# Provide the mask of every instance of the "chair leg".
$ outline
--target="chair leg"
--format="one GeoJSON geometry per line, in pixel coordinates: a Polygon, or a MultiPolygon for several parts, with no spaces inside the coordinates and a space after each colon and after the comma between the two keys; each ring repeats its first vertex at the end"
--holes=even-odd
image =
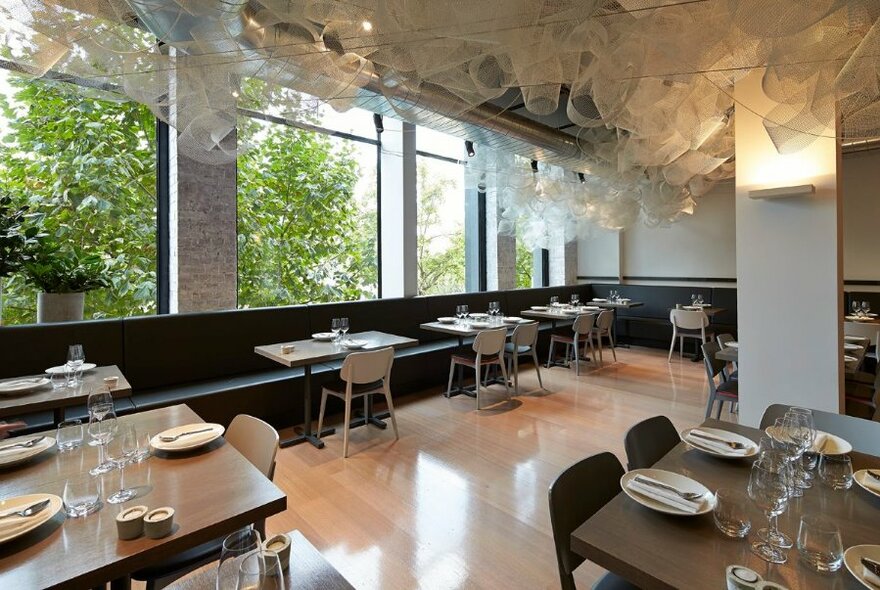
{"type": "Polygon", "coordinates": [[[534,348],[532,348],[532,356],[535,366],[535,368],[540,387],[543,391],[544,388],[540,372],[538,358],[536,352],[534,348]]]}
{"type": "Polygon", "coordinates": [[[674,351],[675,344],[676,340],[676,337],[674,333],[671,340],[671,342],[668,357],[668,362],[672,363],[671,362],[671,358],[674,351]]]}
{"type": "Polygon", "coordinates": [[[499,362],[501,369],[507,395],[508,401],[511,401],[511,396],[508,377],[508,373],[505,366],[504,362],[499,362]]]}
{"type": "Polygon", "coordinates": [[[549,369],[551,366],[551,364],[555,347],[555,342],[556,341],[551,338],[549,350],[548,359],[546,366],[549,369]]]}
{"type": "Polygon", "coordinates": [[[719,420],[722,412],[724,402],[722,399],[718,404],[718,408],[716,416],[716,419],[719,420]]]}
{"type": "MultiPolygon", "coordinates": [[[[599,365],[604,367],[603,349],[603,345],[601,335],[597,335],[599,365]]],[[[592,345],[592,335],[590,339],[592,345]]]]}
{"type": "Polygon", "coordinates": [[[476,394],[477,410],[481,410],[481,406],[480,402],[481,396],[480,377],[481,371],[478,363],[475,367],[476,383],[475,381],[476,394]]]}
{"type": "Polygon", "coordinates": [[[576,338],[573,346],[574,350],[574,356],[576,368],[576,376],[579,376],[580,363],[579,352],[580,343],[576,338]]]}
{"type": "Polygon", "coordinates": [[[386,402],[395,436],[395,440],[399,440],[399,435],[398,428],[396,420],[394,408],[390,391],[387,384],[386,384],[384,393],[386,402]]]}
{"type": "Polygon", "coordinates": [[[707,420],[711,415],[715,400],[715,395],[714,393],[710,393],[709,399],[707,405],[705,416],[707,420]]]}
{"type": "Polygon", "coordinates": [[[343,449],[343,458],[348,458],[351,412],[351,404],[352,402],[350,397],[346,397],[345,404],[344,430],[343,449]]]}
{"type": "Polygon", "coordinates": [[[513,370],[514,387],[515,395],[519,396],[518,373],[519,373],[518,366],[518,360],[519,356],[518,352],[514,352],[512,356],[513,370]]]}
{"type": "MultiPolygon", "coordinates": [[[[571,358],[571,345],[566,343],[565,348],[565,361],[568,366],[570,366],[571,358]]],[[[577,355],[575,351],[575,360],[577,357],[577,355]]]]}
{"type": "Polygon", "coordinates": [[[680,337],[679,338],[679,344],[680,360],[684,360],[683,359],[684,337],[682,336],[680,337]]]}
{"type": "Polygon", "coordinates": [[[448,384],[447,390],[446,397],[449,398],[451,394],[451,389],[453,381],[455,368],[455,362],[451,360],[450,364],[450,368],[448,384]]]}
{"type": "Polygon", "coordinates": [[[610,345],[613,358],[615,362],[617,362],[616,353],[616,349],[615,351],[616,346],[613,335],[610,330],[607,335],[609,340],[610,345]]]}
{"type": "Polygon", "coordinates": [[[321,406],[320,407],[318,426],[315,436],[320,439],[321,435],[326,406],[326,402],[328,396],[325,390],[322,390],[321,406]]]}

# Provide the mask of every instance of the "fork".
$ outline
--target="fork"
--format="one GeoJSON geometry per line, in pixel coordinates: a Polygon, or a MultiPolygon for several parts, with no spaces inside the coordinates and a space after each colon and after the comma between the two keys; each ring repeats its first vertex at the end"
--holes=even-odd
{"type": "Polygon", "coordinates": [[[24,448],[30,448],[34,446],[38,443],[45,439],[45,436],[40,436],[24,442],[7,445],[0,447],[0,452],[5,451],[9,449],[21,447],[24,448]]]}
{"type": "Polygon", "coordinates": [[[0,519],[3,519],[14,516],[21,517],[29,517],[41,512],[50,504],[50,500],[46,499],[26,507],[20,510],[11,511],[0,514],[0,519]]]}
{"type": "Polygon", "coordinates": [[[168,443],[173,442],[177,440],[182,437],[190,435],[212,431],[214,429],[210,427],[197,430],[188,431],[175,435],[166,435],[160,436],[160,441],[168,443]]]}
{"type": "Polygon", "coordinates": [[[682,498],[689,501],[694,501],[701,498],[704,494],[692,492],[683,492],[672,486],[637,476],[633,479],[637,482],[647,486],[654,487],[675,493],[682,498]]]}

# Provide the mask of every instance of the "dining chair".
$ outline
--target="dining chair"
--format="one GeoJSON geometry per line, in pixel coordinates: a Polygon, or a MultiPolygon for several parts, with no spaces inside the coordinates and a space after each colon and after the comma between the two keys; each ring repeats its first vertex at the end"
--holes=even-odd
{"type": "MultiPolygon", "coordinates": [[[[245,414],[235,416],[225,434],[226,441],[247,459],[256,468],[270,480],[274,478],[276,458],[279,447],[279,436],[274,427],[262,420],[245,414]]],[[[159,590],[174,580],[203,565],[219,559],[225,535],[169,557],[159,564],[136,571],[130,575],[130,579],[144,582],[146,590],[159,590]]],[[[261,533],[261,538],[265,538],[265,519],[252,525],[261,533]]]]}
{"type": "Polygon", "coordinates": [[[322,430],[328,396],[333,396],[343,400],[345,406],[343,430],[343,459],[348,457],[352,402],[354,398],[363,398],[365,415],[371,394],[384,394],[396,441],[399,437],[390,388],[390,378],[394,357],[393,346],[372,351],[357,352],[347,355],[340,370],[339,377],[323,386],[317,433],[319,438],[322,430]]]}
{"type": "Polygon", "coordinates": [[[507,329],[503,327],[499,328],[479,331],[472,345],[473,353],[454,353],[451,358],[447,397],[451,394],[453,379],[456,365],[462,365],[474,368],[476,375],[475,382],[477,406],[477,410],[481,410],[481,381],[483,369],[493,365],[500,366],[509,402],[511,398],[506,364],[504,358],[507,329]]]}
{"type": "Polygon", "coordinates": [[[844,334],[847,336],[859,336],[867,339],[866,348],[866,356],[874,360],[878,360],[878,345],[880,345],[880,324],[860,322],[846,321],[844,324],[844,334]]]}
{"type": "Polygon", "coordinates": [[[631,427],[625,435],[624,444],[627,457],[627,470],[650,468],[681,441],[679,434],[670,420],[665,416],[660,415],[642,421],[631,427]]]}
{"type": "MultiPolygon", "coordinates": [[[[624,470],[616,456],[608,451],[583,459],[566,469],[556,477],[549,489],[550,518],[562,590],[576,590],[573,573],[586,559],[571,550],[571,534],[582,524],[596,513],[620,492],[620,478],[624,475],[624,470]]],[[[604,590],[634,590],[638,589],[613,573],[607,573],[592,588],[604,590]]]]}
{"type": "Polygon", "coordinates": [[[714,339],[714,333],[706,330],[709,325],[708,316],[701,310],[672,309],[670,312],[670,321],[673,327],[673,331],[668,358],[668,362],[671,362],[672,353],[677,339],[679,343],[680,355],[683,355],[684,339],[687,338],[699,339],[701,344],[706,343],[710,339],[714,339]]]}
{"type": "Polygon", "coordinates": [[[576,375],[579,376],[580,358],[579,354],[581,345],[588,345],[595,360],[595,349],[592,336],[594,324],[597,314],[593,313],[579,314],[572,323],[572,336],[557,334],[551,335],[550,345],[547,366],[549,368],[554,357],[555,343],[565,344],[566,348],[565,358],[567,362],[570,357],[572,347],[574,350],[574,357],[576,368],[576,375]]]}
{"type": "Polygon", "coordinates": [[[709,396],[705,417],[710,417],[715,401],[719,402],[716,418],[720,419],[724,401],[734,404],[738,403],[738,380],[724,380],[723,370],[726,365],[725,361],[716,358],[716,353],[720,351],[720,345],[716,342],[706,342],[702,346],[704,364],[708,378],[709,396]],[[719,381],[716,385],[716,377],[719,377],[719,381]]]}
{"type": "MultiPolygon", "coordinates": [[[[812,409],[813,418],[816,429],[844,438],[852,445],[854,451],[872,455],[880,455],[880,422],[841,414],[812,409]]],[[[784,416],[791,406],[783,404],[772,404],[765,409],[759,426],[762,430],[774,424],[777,418],[784,416]]]]}
{"type": "Polygon", "coordinates": [[[612,329],[615,315],[613,310],[604,310],[598,314],[592,334],[596,339],[598,346],[599,365],[604,365],[603,354],[603,337],[608,338],[610,345],[612,354],[615,362],[617,361],[616,357],[615,344],[612,329]]]}
{"type": "MultiPolygon", "coordinates": [[[[715,336],[715,340],[719,345],[722,350],[728,348],[727,343],[736,341],[732,334],[725,333],[723,334],[719,334],[715,336]]],[[[737,363],[732,363],[734,371],[730,371],[725,365],[724,374],[726,379],[738,379],[738,372],[737,363]]]]}
{"type": "Polygon", "coordinates": [[[531,356],[533,360],[540,388],[543,389],[543,385],[537,356],[536,347],[539,326],[538,322],[528,322],[530,323],[520,324],[515,328],[510,337],[510,342],[505,344],[505,352],[508,356],[508,374],[513,376],[514,384],[514,394],[519,395],[518,375],[519,373],[519,357],[525,355],[531,356]]]}

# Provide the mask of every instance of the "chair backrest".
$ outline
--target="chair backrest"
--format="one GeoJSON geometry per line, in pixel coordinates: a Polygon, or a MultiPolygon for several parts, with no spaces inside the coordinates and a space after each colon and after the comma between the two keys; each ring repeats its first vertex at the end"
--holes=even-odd
{"type": "Polygon", "coordinates": [[[340,371],[340,376],[344,381],[356,384],[371,383],[378,380],[389,378],[394,357],[394,351],[393,347],[378,349],[379,350],[351,353],[346,357],[340,371]]]}
{"type": "Polygon", "coordinates": [[[516,346],[534,346],[537,340],[539,326],[538,322],[528,322],[530,323],[520,324],[516,327],[511,335],[511,342],[516,346]]]}
{"type": "Polygon", "coordinates": [[[709,380],[714,384],[714,377],[721,373],[726,366],[726,362],[716,358],[716,354],[721,349],[718,343],[713,341],[702,344],[702,350],[704,358],[704,362],[709,380]]]}
{"type": "Polygon", "coordinates": [[[574,321],[572,328],[576,335],[583,335],[591,333],[597,316],[596,313],[579,314],[574,321]]]}
{"type": "MultiPolygon", "coordinates": [[[[880,455],[880,422],[871,420],[812,409],[815,428],[830,433],[845,439],[852,445],[854,451],[875,455],[880,455]]],[[[762,429],[774,424],[776,419],[783,416],[791,407],[783,404],[773,404],[766,409],[761,420],[760,427],[762,429]]]]}
{"type": "Polygon", "coordinates": [[[873,343],[877,344],[880,339],[880,327],[878,324],[859,322],[844,322],[844,334],[848,336],[859,336],[868,338],[869,344],[873,343]]]}
{"type": "Polygon", "coordinates": [[[279,447],[279,436],[276,430],[269,424],[262,420],[246,414],[240,414],[235,416],[225,434],[225,439],[260,471],[270,479],[273,479],[276,454],[279,447]]]}
{"type": "Polygon", "coordinates": [[[611,310],[605,310],[600,312],[596,320],[596,326],[599,330],[603,331],[610,330],[614,320],[614,312],[611,310]]]}
{"type": "Polygon", "coordinates": [[[621,491],[619,481],[624,471],[617,457],[608,451],[584,459],[564,470],[550,486],[549,493],[550,517],[562,588],[564,590],[576,590],[572,573],[585,559],[570,550],[570,535],[585,521],[596,513],[621,491]]]}
{"type": "Polygon", "coordinates": [[[715,339],[718,343],[721,349],[727,348],[727,343],[735,341],[734,337],[730,333],[718,334],[715,339]]]}
{"type": "Polygon", "coordinates": [[[502,353],[507,334],[507,329],[503,327],[494,329],[484,330],[478,333],[473,344],[473,350],[479,354],[484,355],[492,355],[502,353]]]}
{"type": "Polygon", "coordinates": [[[646,419],[632,426],[625,436],[624,444],[627,456],[627,470],[650,468],[680,442],[679,434],[670,420],[665,416],[661,415],[646,419]]]}
{"type": "Polygon", "coordinates": [[[679,328],[688,329],[694,329],[698,330],[707,327],[709,323],[707,315],[701,310],[694,310],[674,309],[670,311],[670,320],[673,325],[679,328]]]}

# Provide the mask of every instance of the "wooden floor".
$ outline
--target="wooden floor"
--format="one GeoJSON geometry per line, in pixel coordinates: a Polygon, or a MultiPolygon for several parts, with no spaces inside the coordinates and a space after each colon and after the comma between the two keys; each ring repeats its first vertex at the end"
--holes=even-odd
{"type": "MultiPolygon", "coordinates": [[[[476,412],[474,399],[462,396],[446,400],[437,390],[401,399],[396,410],[401,438],[396,443],[390,430],[360,428],[352,431],[351,457],[341,459],[342,433],[326,438],[325,450],[303,445],[280,450],[275,482],[288,494],[288,510],[268,520],[269,533],[298,529],[359,589],[558,588],[559,584],[548,513],[547,492],[550,482],[564,468],[583,457],[608,449],[616,453],[624,464],[623,435],[632,424],[647,417],[664,413],[680,428],[702,422],[708,391],[703,364],[675,358],[667,364],[665,351],[641,349],[618,350],[618,362],[599,369],[584,365],[579,376],[564,367],[542,370],[546,391],[539,391],[533,368],[521,377],[521,394],[511,406],[476,412]]],[[[578,588],[588,588],[602,571],[588,562],[577,571],[578,588]]],[[[503,387],[494,385],[493,399],[503,400],[503,387]]]]}

